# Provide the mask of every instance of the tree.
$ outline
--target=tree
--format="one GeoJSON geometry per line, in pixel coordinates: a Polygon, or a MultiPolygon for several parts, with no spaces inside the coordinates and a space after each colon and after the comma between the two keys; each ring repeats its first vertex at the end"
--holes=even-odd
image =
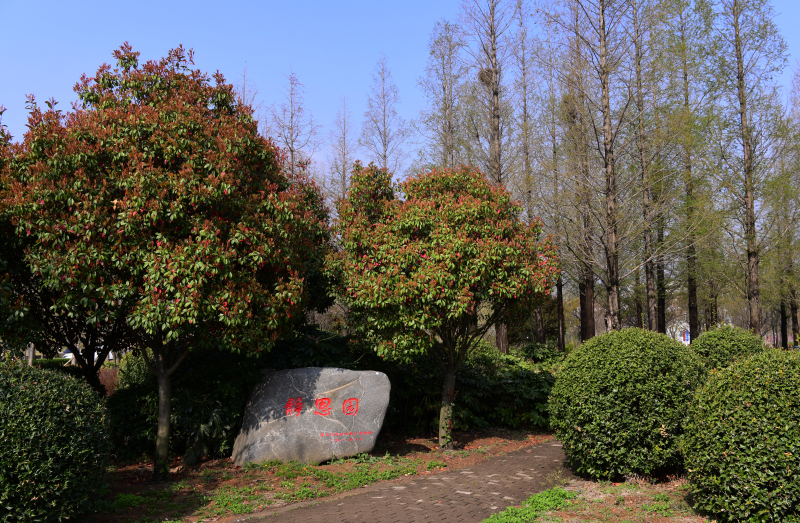
{"type": "Polygon", "coordinates": [[[286,172],[293,177],[298,176],[307,169],[314,153],[319,145],[317,136],[320,126],[315,124],[312,115],[306,111],[304,104],[304,87],[295,74],[292,72],[286,76],[289,84],[288,89],[284,94],[284,101],[270,108],[270,125],[269,132],[273,133],[278,144],[286,150],[288,162],[286,172]]]}
{"type": "MultiPolygon", "coordinates": [[[[498,185],[505,183],[509,160],[507,152],[508,131],[509,117],[505,104],[506,90],[502,74],[508,61],[511,48],[507,41],[507,32],[513,21],[513,10],[502,0],[462,0],[462,14],[464,30],[471,43],[467,48],[478,83],[473,91],[477,111],[469,131],[475,142],[479,161],[492,182],[498,185]]],[[[506,321],[500,321],[496,328],[496,343],[499,350],[504,353],[508,353],[508,338],[506,321]]]]}
{"type": "Polygon", "coordinates": [[[329,136],[331,148],[331,153],[329,159],[329,176],[325,184],[325,189],[328,197],[332,203],[345,198],[350,185],[349,174],[352,165],[355,161],[358,148],[358,144],[354,135],[355,131],[351,113],[348,108],[346,99],[342,97],[340,110],[337,112],[333,127],[329,136]]]}
{"type": "Polygon", "coordinates": [[[404,158],[404,153],[401,147],[410,136],[411,128],[397,112],[396,108],[400,101],[399,93],[392,77],[385,54],[382,54],[376,65],[370,94],[367,100],[367,110],[364,115],[364,120],[359,144],[366,152],[369,159],[377,163],[382,168],[395,173],[399,169],[404,158]]]}
{"type": "Polygon", "coordinates": [[[139,64],[138,55],[127,43],[114,53],[119,69],[103,65],[92,78],[84,75],[76,87],[81,103],[69,114],[32,109],[24,142],[13,147],[13,160],[3,172],[3,206],[12,214],[18,236],[31,239],[24,258],[32,271],[57,298],[52,308],[58,312],[82,307],[94,313],[90,321],[100,324],[122,314],[147,360],[148,370],[158,379],[159,407],[154,476],[159,479],[168,473],[172,375],[194,348],[211,347],[256,355],[269,350],[279,335],[291,328],[307,307],[326,305],[322,265],[329,243],[320,195],[301,179],[288,180],[280,168],[281,158],[273,144],[260,136],[250,107],[237,103],[233,89],[218,72],[213,81],[201,71],[190,69],[192,55],[179,47],[160,60],[139,64]]]}
{"type": "Polygon", "coordinates": [[[455,398],[455,378],[460,367],[486,331],[502,320],[514,305],[533,305],[545,295],[557,270],[557,257],[549,239],[540,240],[541,224],[535,221],[527,225],[519,221],[520,210],[504,187],[492,184],[479,172],[469,167],[435,170],[409,178],[398,187],[399,199],[390,187],[390,174],[371,165],[365,170],[358,167],[353,173],[350,195],[339,207],[339,228],[343,249],[337,263],[342,275],[342,293],[361,333],[375,340],[381,354],[400,359],[410,359],[423,355],[433,358],[441,368],[444,379],[439,424],[439,444],[452,449],[452,411],[455,398]]]}
{"type": "Polygon", "coordinates": [[[725,189],[735,198],[739,225],[737,235],[741,238],[746,258],[745,278],[750,330],[761,335],[761,315],[759,270],[761,243],[758,227],[759,203],[769,169],[767,160],[775,133],[768,128],[776,123],[776,91],[771,79],[781,72],[786,62],[786,44],[774,24],[771,5],[768,0],[722,0],[718,6],[717,21],[720,49],[717,75],[720,100],[727,115],[727,127],[721,137],[721,155],[726,167],[725,189]]]}
{"type": "Polygon", "coordinates": [[[463,32],[458,25],[443,20],[436,23],[430,38],[429,47],[429,55],[424,76],[417,81],[428,101],[427,108],[420,114],[419,123],[426,145],[421,154],[423,158],[423,164],[451,169],[463,163],[469,163],[464,152],[466,139],[462,111],[463,99],[466,95],[464,83],[468,70],[463,60],[462,53],[465,45],[463,32]]]}

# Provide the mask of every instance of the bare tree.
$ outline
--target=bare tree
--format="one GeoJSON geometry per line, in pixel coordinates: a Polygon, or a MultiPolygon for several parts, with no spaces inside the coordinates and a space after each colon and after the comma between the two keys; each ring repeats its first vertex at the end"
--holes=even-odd
{"type": "Polygon", "coordinates": [[[402,165],[405,155],[401,147],[410,136],[412,129],[398,113],[396,108],[400,101],[398,90],[393,80],[388,65],[386,56],[382,53],[376,65],[373,75],[373,82],[367,102],[367,109],[365,113],[359,145],[365,150],[369,159],[390,172],[397,172],[402,165]]]}
{"type": "MultiPolygon", "coordinates": [[[[471,122],[470,132],[477,145],[476,149],[483,167],[492,182],[498,185],[506,182],[506,169],[509,159],[504,157],[504,147],[510,137],[503,137],[509,125],[510,113],[503,99],[506,94],[502,71],[509,59],[513,44],[509,42],[507,33],[513,22],[513,6],[503,0],[464,0],[462,4],[462,24],[470,44],[466,50],[471,59],[471,66],[479,82],[473,92],[476,105],[478,110],[471,122]]],[[[496,326],[496,343],[499,350],[504,353],[508,353],[508,334],[506,322],[499,322],[496,326]]]]}
{"type": "Polygon", "coordinates": [[[260,130],[264,136],[269,136],[269,122],[265,114],[264,102],[259,99],[259,92],[257,86],[250,80],[248,83],[247,72],[247,67],[245,67],[242,74],[242,80],[240,84],[235,85],[235,93],[238,104],[248,106],[252,111],[252,116],[259,124],[260,130]]]}
{"type": "Polygon", "coordinates": [[[775,124],[774,112],[776,108],[776,90],[770,79],[782,70],[786,62],[786,44],[774,24],[772,9],[767,0],[723,0],[719,3],[718,28],[720,48],[718,77],[721,101],[728,115],[728,127],[721,136],[721,154],[726,167],[725,190],[733,196],[746,258],[746,290],[750,329],[757,334],[761,334],[761,314],[759,268],[763,235],[758,230],[759,199],[770,171],[769,164],[770,145],[775,133],[767,127],[775,124]]]}
{"type": "Polygon", "coordinates": [[[341,98],[341,106],[336,115],[333,126],[329,134],[330,149],[328,165],[328,174],[323,187],[325,194],[329,201],[329,205],[338,200],[345,198],[350,184],[350,168],[355,161],[358,148],[355,125],[345,97],[341,98]]]}
{"type": "Polygon", "coordinates": [[[293,177],[306,170],[311,163],[313,155],[319,146],[318,133],[321,126],[314,124],[313,115],[307,111],[304,105],[304,86],[293,72],[286,76],[288,83],[288,90],[284,92],[284,101],[277,105],[270,106],[270,130],[273,134],[277,144],[285,149],[287,156],[287,165],[285,166],[287,173],[293,177]]]}
{"type": "Polygon", "coordinates": [[[457,24],[443,20],[436,23],[430,38],[429,47],[429,56],[424,75],[418,82],[428,101],[428,107],[421,112],[417,127],[425,142],[424,148],[420,151],[422,163],[450,168],[466,162],[465,143],[467,139],[462,112],[462,104],[466,91],[464,83],[468,70],[462,56],[465,45],[463,32],[457,24]]]}

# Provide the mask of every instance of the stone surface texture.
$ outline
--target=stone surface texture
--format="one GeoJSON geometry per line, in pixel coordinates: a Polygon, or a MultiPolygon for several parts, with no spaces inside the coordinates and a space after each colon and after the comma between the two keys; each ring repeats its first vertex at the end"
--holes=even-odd
{"type": "Polygon", "coordinates": [[[308,367],[281,371],[264,371],[264,377],[252,392],[245,409],[242,428],[234,444],[233,459],[238,466],[250,462],[259,463],[271,460],[289,461],[294,460],[306,463],[317,463],[331,459],[347,457],[372,450],[381,428],[389,401],[390,383],[387,375],[374,371],[357,371],[335,368],[308,367]]]}

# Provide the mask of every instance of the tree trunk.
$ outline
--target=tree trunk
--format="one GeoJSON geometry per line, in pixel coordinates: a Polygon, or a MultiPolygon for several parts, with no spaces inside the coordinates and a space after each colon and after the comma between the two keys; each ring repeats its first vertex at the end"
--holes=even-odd
{"type": "Polygon", "coordinates": [[[693,341],[700,335],[697,290],[697,283],[695,274],[697,269],[697,258],[694,245],[692,243],[687,251],[687,284],[688,306],[688,313],[690,340],[693,341]]]}
{"type": "Polygon", "coordinates": [[[450,364],[445,368],[444,375],[444,383],[442,395],[442,402],[440,411],[439,430],[439,444],[441,448],[450,450],[454,448],[453,435],[453,412],[455,397],[455,382],[457,370],[455,364],[450,364]]]}
{"type": "MultiPolygon", "coordinates": [[[[644,255],[645,283],[647,306],[648,329],[654,332],[657,328],[656,319],[656,299],[654,269],[654,257],[652,239],[651,195],[650,190],[649,161],[647,155],[647,141],[644,114],[644,97],[642,65],[643,55],[643,32],[639,18],[639,5],[635,0],[632,7],[634,30],[635,67],[636,79],[637,132],[636,136],[638,156],[642,187],[642,200],[644,255]]],[[[637,324],[641,325],[641,312],[638,312],[637,324]]],[[[641,307],[637,298],[637,307],[641,307]]]]}
{"type": "Polygon", "coordinates": [[[582,282],[579,283],[581,314],[581,341],[584,342],[594,337],[595,333],[594,300],[594,273],[591,267],[587,265],[584,268],[584,272],[582,276],[582,282]]]}
{"type": "Polygon", "coordinates": [[[599,18],[598,31],[600,38],[600,57],[601,106],[603,117],[603,152],[605,179],[605,202],[606,206],[605,227],[606,286],[608,327],[611,331],[620,329],[619,314],[619,263],[617,191],[614,150],[614,135],[611,117],[610,96],[610,75],[608,59],[606,17],[606,0],[599,0],[599,18]]]}
{"type": "Polygon", "coordinates": [[[534,315],[535,313],[536,329],[536,342],[541,344],[545,344],[545,334],[543,318],[543,314],[542,307],[540,306],[535,308],[534,315]]]}
{"type": "Polygon", "coordinates": [[[149,359],[146,350],[144,356],[149,370],[156,378],[158,386],[158,415],[156,439],[156,450],[153,465],[153,481],[162,481],[169,478],[169,444],[171,429],[171,402],[172,394],[171,377],[188,355],[190,351],[185,349],[178,353],[177,348],[173,343],[165,344],[160,336],[156,336],[150,345],[153,355],[152,363],[149,359]]]}
{"type": "Polygon", "coordinates": [[[158,390],[158,419],[156,443],[156,450],[154,458],[154,467],[153,474],[154,480],[159,481],[167,479],[169,475],[169,444],[171,428],[171,399],[172,395],[171,380],[171,376],[164,372],[157,374],[158,390]]]}
{"type": "Polygon", "coordinates": [[[744,76],[744,61],[740,29],[740,23],[741,7],[738,0],[733,0],[733,8],[734,42],[737,66],[737,91],[739,104],[740,124],[743,153],[745,220],[745,238],[747,254],[747,293],[749,313],[749,329],[757,335],[761,335],[761,315],[759,281],[759,263],[760,259],[756,233],[755,202],[755,185],[752,149],[752,139],[749,126],[749,119],[744,76]]]}
{"type": "Polygon", "coordinates": [[[508,350],[509,346],[508,341],[508,334],[507,325],[504,321],[495,325],[496,343],[497,347],[500,353],[504,354],[508,354],[508,350]]]}
{"type": "Polygon", "coordinates": [[[780,313],[781,335],[781,345],[783,349],[788,349],[789,345],[788,340],[788,319],[787,315],[786,302],[785,298],[782,298],[780,305],[780,313]]]}
{"type": "Polygon", "coordinates": [[[793,287],[790,296],[790,311],[792,330],[792,346],[797,348],[798,344],[798,340],[800,337],[800,325],[798,319],[798,304],[796,294],[793,287]]]}
{"type": "Polygon", "coordinates": [[[635,274],[635,289],[634,293],[635,297],[635,304],[636,314],[635,323],[638,328],[644,328],[644,323],[643,319],[644,313],[641,297],[639,292],[640,284],[640,273],[639,269],[636,269],[635,274]]]}
{"type": "Polygon", "coordinates": [[[689,68],[687,50],[688,45],[685,22],[681,11],[680,15],[681,63],[683,82],[683,98],[684,120],[685,129],[683,138],[684,142],[684,173],[685,193],[687,233],[687,252],[686,256],[687,270],[687,302],[689,324],[690,340],[694,341],[700,334],[696,276],[697,268],[696,239],[693,229],[694,223],[694,184],[691,149],[691,123],[689,119],[691,114],[689,84],[689,68]]]}
{"type": "Polygon", "coordinates": [[[34,357],[34,353],[35,351],[33,343],[29,343],[28,347],[27,362],[28,366],[31,367],[33,366],[34,357]]]}
{"type": "MultiPolygon", "coordinates": [[[[657,303],[657,332],[666,334],[666,291],[665,264],[662,256],[656,257],[656,271],[657,303]]],[[[658,238],[659,246],[664,240],[664,230],[663,215],[658,220],[658,238]]]]}
{"type": "MultiPolygon", "coordinates": [[[[489,141],[490,151],[490,175],[494,183],[499,186],[503,184],[502,173],[501,126],[500,127],[501,111],[499,96],[500,88],[500,74],[498,56],[497,10],[497,1],[489,1],[489,15],[490,19],[489,36],[489,53],[490,77],[489,88],[491,92],[489,141]]],[[[501,353],[508,354],[508,333],[506,323],[496,325],[496,343],[501,353]]]]}
{"type": "Polygon", "coordinates": [[[563,283],[561,274],[560,273],[556,280],[557,302],[558,330],[558,336],[557,347],[559,351],[564,352],[565,350],[565,318],[564,313],[563,290],[563,283]]]}

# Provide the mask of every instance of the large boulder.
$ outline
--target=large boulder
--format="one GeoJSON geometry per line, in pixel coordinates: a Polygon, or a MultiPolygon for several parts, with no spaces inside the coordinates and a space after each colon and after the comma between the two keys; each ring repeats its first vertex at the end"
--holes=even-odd
{"type": "Polygon", "coordinates": [[[357,371],[335,368],[308,367],[281,371],[264,371],[264,378],[254,389],[245,408],[242,429],[234,444],[233,459],[238,466],[251,462],[258,463],[273,460],[289,461],[294,460],[306,463],[317,463],[335,458],[343,458],[372,450],[383,422],[390,396],[390,382],[385,374],[373,371],[357,371]]]}

